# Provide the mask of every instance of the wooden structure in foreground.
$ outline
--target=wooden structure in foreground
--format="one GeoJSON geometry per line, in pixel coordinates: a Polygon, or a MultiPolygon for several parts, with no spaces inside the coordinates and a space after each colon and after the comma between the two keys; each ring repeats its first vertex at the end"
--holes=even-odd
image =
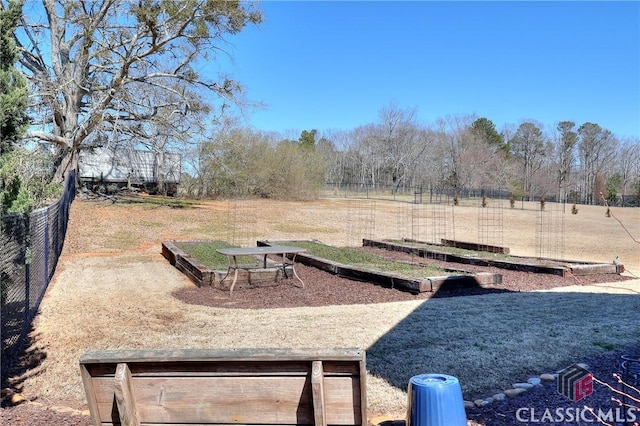
{"type": "Polygon", "coordinates": [[[235,350],[130,350],[86,352],[80,359],[80,368],[93,426],[106,425],[140,426],[157,424],[181,426],[194,425],[366,425],[366,378],[365,351],[360,349],[239,349],[235,350]]]}

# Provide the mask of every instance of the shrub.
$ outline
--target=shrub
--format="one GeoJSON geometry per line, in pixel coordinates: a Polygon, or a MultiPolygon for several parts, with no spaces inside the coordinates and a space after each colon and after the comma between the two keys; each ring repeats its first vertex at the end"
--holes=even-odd
{"type": "Polygon", "coordinates": [[[57,199],[62,192],[62,184],[51,183],[50,159],[48,155],[38,151],[31,151],[18,147],[11,151],[0,156],[0,213],[28,213],[32,210],[46,205],[48,201],[57,199]]]}

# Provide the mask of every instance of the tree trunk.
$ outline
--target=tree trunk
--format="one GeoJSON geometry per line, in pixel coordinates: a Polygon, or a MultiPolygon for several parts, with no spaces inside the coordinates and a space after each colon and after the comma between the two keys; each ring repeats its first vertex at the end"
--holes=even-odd
{"type": "Polygon", "coordinates": [[[156,176],[157,182],[157,191],[158,193],[166,196],[167,194],[165,179],[166,172],[164,167],[165,163],[164,154],[164,148],[157,152],[156,157],[156,161],[157,169],[156,167],[157,178],[156,176]]]}
{"type": "Polygon", "coordinates": [[[56,155],[54,161],[55,170],[54,177],[54,182],[64,182],[68,174],[72,171],[77,169],[78,163],[79,151],[76,149],[68,147],[59,149],[56,155]]]}

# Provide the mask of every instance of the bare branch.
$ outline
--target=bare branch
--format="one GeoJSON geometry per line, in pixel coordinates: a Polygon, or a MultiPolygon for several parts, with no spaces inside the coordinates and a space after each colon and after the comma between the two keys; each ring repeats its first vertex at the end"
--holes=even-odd
{"type": "Polygon", "coordinates": [[[38,139],[44,141],[51,142],[61,147],[67,146],[69,141],[66,139],[46,132],[40,131],[28,131],[25,135],[26,140],[31,138],[38,139]]]}

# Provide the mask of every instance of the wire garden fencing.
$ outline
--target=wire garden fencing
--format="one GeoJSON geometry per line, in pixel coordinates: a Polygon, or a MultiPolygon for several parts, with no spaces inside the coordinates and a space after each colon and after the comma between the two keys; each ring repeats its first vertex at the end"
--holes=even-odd
{"type": "Polygon", "coordinates": [[[0,372],[3,385],[8,372],[18,357],[22,344],[25,340],[42,298],[53,274],[63,247],[68,223],[70,205],[75,195],[75,173],[71,173],[66,179],[63,195],[56,203],[34,211],[28,215],[14,214],[3,216],[0,223],[0,279],[1,301],[0,321],[1,357],[0,372]]]}

